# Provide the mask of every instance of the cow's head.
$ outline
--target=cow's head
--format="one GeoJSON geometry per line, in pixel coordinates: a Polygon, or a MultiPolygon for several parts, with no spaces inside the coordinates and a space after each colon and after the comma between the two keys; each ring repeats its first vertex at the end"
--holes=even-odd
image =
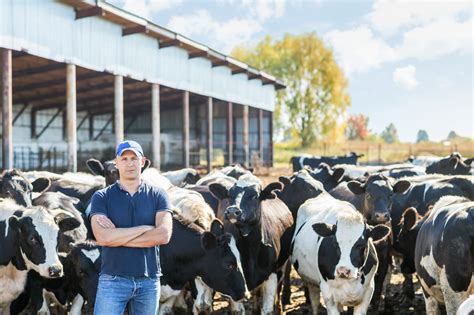
{"type": "Polygon", "coordinates": [[[316,223],[312,225],[313,229],[319,237],[323,238],[319,251],[319,268],[324,279],[355,279],[360,278],[369,253],[369,247],[373,246],[373,242],[385,237],[390,233],[390,229],[385,225],[378,225],[374,227],[365,224],[361,213],[354,215],[340,215],[336,224],[316,223]]]}
{"type": "Polygon", "coordinates": [[[471,163],[473,162],[474,158],[465,159],[457,152],[455,152],[450,155],[438,161],[433,163],[426,168],[426,172],[429,174],[437,173],[447,175],[469,175],[471,170],[471,163]]]}
{"type": "Polygon", "coordinates": [[[233,301],[238,301],[244,298],[247,293],[247,288],[242,268],[239,251],[237,249],[234,237],[230,234],[224,232],[223,224],[216,218],[211,225],[211,231],[203,233],[202,240],[202,246],[205,251],[205,256],[202,269],[202,278],[205,283],[222,294],[232,297],[233,301]]]}
{"type": "MultiPolygon", "coordinates": [[[[116,182],[119,178],[119,172],[117,168],[114,160],[105,161],[103,163],[95,159],[91,158],[86,161],[87,168],[88,167],[92,174],[102,176],[106,179],[106,186],[109,186],[116,182]]],[[[151,165],[151,160],[146,159],[141,171],[143,172],[146,169],[151,165]]]]}
{"type": "Polygon", "coordinates": [[[191,184],[189,185],[195,184],[201,178],[199,174],[196,170],[192,169],[188,169],[188,172],[184,178],[183,182],[184,186],[186,184],[191,184]]]}
{"type": "Polygon", "coordinates": [[[310,175],[315,179],[319,181],[323,184],[326,191],[329,191],[336,187],[342,179],[344,174],[344,168],[332,168],[326,163],[321,163],[318,167],[310,172],[310,175]]]}
{"type": "Polygon", "coordinates": [[[222,200],[227,198],[229,201],[229,205],[224,213],[224,218],[236,226],[244,237],[248,236],[253,229],[260,224],[261,214],[261,204],[264,200],[277,198],[274,191],[282,188],[282,184],[278,182],[271,183],[262,189],[262,184],[260,180],[251,174],[242,176],[230,189],[221,184],[215,183],[208,187],[217,198],[222,200]]]}
{"type": "Polygon", "coordinates": [[[15,169],[11,169],[13,170],[8,170],[3,173],[0,183],[0,197],[9,198],[13,199],[18,204],[22,206],[29,207],[32,205],[32,192],[41,192],[47,190],[51,184],[50,180],[46,178],[39,178],[31,183],[26,179],[21,172],[15,169]]]}
{"type": "Polygon", "coordinates": [[[19,241],[19,255],[15,259],[14,263],[16,267],[22,270],[36,270],[41,276],[49,278],[61,277],[63,274],[63,267],[59,259],[57,251],[58,246],[58,242],[61,236],[61,233],[78,227],[78,222],[74,217],[63,218],[53,217],[50,212],[40,206],[22,210],[16,212],[17,215],[9,217],[9,224],[16,234],[19,241]]]}
{"type": "Polygon", "coordinates": [[[66,262],[67,268],[65,271],[74,283],[75,285],[79,287],[79,293],[87,300],[90,305],[94,305],[96,295],[101,262],[99,247],[92,243],[84,242],[86,243],[80,243],[73,245],[71,252],[66,256],[67,264],[66,262]]]}
{"type": "Polygon", "coordinates": [[[399,194],[404,193],[410,186],[410,182],[403,180],[396,181],[394,184],[391,179],[390,179],[381,174],[374,174],[369,176],[365,182],[354,180],[348,182],[347,186],[353,193],[359,195],[364,194],[364,209],[361,209],[369,224],[375,224],[390,222],[390,210],[394,193],[399,194]]]}
{"type": "Polygon", "coordinates": [[[399,248],[403,257],[401,268],[402,273],[407,274],[411,274],[416,271],[415,266],[415,248],[416,240],[423,217],[419,215],[416,209],[412,207],[410,207],[403,212],[400,224],[401,226],[400,231],[398,235],[398,240],[399,248]]]}
{"type": "Polygon", "coordinates": [[[296,218],[299,207],[308,199],[316,197],[324,191],[323,185],[318,181],[313,178],[306,170],[301,170],[295,175],[290,178],[283,176],[279,177],[279,180],[284,186],[282,190],[276,190],[275,192],[279,199],[280,199],[285,203],[292,213],[294,218],[296,218]]]}

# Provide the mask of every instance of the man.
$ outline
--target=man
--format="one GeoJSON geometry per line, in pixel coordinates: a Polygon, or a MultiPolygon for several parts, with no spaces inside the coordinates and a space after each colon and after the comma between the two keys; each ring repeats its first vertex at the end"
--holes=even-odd
{"type": "Polygon", "coordinates": [[[93,232],[98,244],[102,246],[101,258],[102,263],[95,305],[93,314],[122,314],[128,302],[130,314],[156,314],[158,309],[160,290],[160,280],[159,245],[167,244],[170,240],[172,229],[171,207],[165,190],[144,183],[141,179],[141,169],[145,162],[145,158],[141,147],[137,142],[128,140],[118,144],[115,161],[119,174],[119,180],[114,184],[95,193],[91,202],[91,223],[93,232]]]}

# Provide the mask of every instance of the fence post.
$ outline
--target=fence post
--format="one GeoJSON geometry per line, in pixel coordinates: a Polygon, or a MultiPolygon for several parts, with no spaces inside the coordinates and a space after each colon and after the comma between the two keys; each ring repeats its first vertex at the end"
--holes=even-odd
{"type": "Polygon", "coordinates": [[[381,145],[379,142],[378,147],[378,160],[379,166],[382,162],[381,153],[381,145]]]}

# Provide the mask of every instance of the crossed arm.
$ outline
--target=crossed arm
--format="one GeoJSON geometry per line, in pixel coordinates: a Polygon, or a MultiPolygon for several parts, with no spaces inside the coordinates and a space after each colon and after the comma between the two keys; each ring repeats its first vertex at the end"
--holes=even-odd
{"type": "Polygon", "coordinates": [[[128,228],[117,228],[107,216],[100,214],[94,215],[91,219],[91,223],[93,232],[98,244],[102,246],[113,247],[125,246],[126,247],[139,247],[141,248],[167,244],[171,238],[172,228],[172,218],[170,213],[164,211],[162,212],[157,212],[155,218],[155,226],[144,225],[128,228]]]}

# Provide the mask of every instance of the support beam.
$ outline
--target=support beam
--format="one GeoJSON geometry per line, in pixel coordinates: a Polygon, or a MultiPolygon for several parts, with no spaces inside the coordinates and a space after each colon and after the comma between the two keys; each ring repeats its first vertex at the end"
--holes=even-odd
{"type": "Polygon", "coordinates": [[[174,40],[170,40],[159,42],[159,49],[161,49],[169,47],[178,46],[180,45],[180,41],[176,39],[172,39],[174,40]]]}
{"type": "MultiPolygon", "coordinates": [[[[47,123],[39,133],[35,135],[36,140],[37,139],[41,137],[41,136],[48,128],[57,117],[62,113],[63,109],[64,108],[58,108],[57,112],[53,115],[47,123]]],[[[36,111],[35,112],[36,114],[36,111]]]]}
{"type": "Polygon", "coordinates": [[[183,97],[182,101],[183,107],[183,157],[184,167],[186,168],[190,167],[190,154],[189,131],[189,92],[187,91],[183,91],[183,97]]]}
{"type": "Polygon", "coordinates": [[[269,133],[270,137],[269,148],[269,167],[273,167],[274,165],[274,160],[273,153],[274,155],[273,138],[273,112],[269,112],[270,115],[269,120],[270,128],[269,133]]]}
{"type": "Polygon", "coordinates": [[[258,139],[259,157],[261,162],[265,161],[264,160],[264,141],[263,122],[263,111],[264,110],[260,109],[258,111],[258,139]]]}
{"type": "Polygon", "coordinates": [[[1,82],[0,80],[1,88],[1,97],[2,117],[3,121],[2,126],[3,131],[2,138],[2,161],[4,170],[13,168],[13,152],[12,127],[13,129],[12,120],[12,106],[13,102],[12,93],[12,50],[0,48],[0,62],[1,82]]]}
{"type": "Polygon", "coordinates": [[[34,68],[28,68],[20,70],[17,70],[13,72],[13,77],[16,79],[26,76],[38,74],[42,74],[46,72],[55,71],[60,69],[64,69],[64,63],[54,63],[52,64],[51,64],[34,68]]]}
{"type": "Polygon", "coordinates": [[[212,97],[208,97],[207,108],[207,172],[211,172],[212,168],[213,152],[213,101],[212,97]]]}
{"type": "Polygon", "coordinates": [[[212,66],[213,68],[216,67],[224,66],[228,64],[228,62],[224,60],[220,61],[217,61],[212,63],[212,66]]]}
{"type": "Polygon", "coordinates": [[[114,116],[112,114],[110,118],[99,132],[96,137],[94,137],[93,141],[97,141],[99,138],[108,127],[113,121],[114,120],[114,116]]]}
{"type": "Polygon", "coordinates": [[[76,20],[88,17],[99,16],[103,16],[105,12],[104,11],[101,7],[96,6],[80,10],[76,10],[76,20]]]}
{"type": "Polygon", "coordinates": [[[82,118],[80,122],[77,126],[77,130],[79,130],[83,125],[88,118],[89,118],[90,114],[89,113],[85,113],[87,114],[82,118]]]}
{"type": "Polygon", "coordinates": [[[135,116],[134,114],[128,123],[125,127],[124,129],[124,133],[128,132],[129,128],[133,125],[133,123],[137,120],[138,116],[136,113],[135,116]]]}
{"type": "Polygon", "coordinates": [[[30,128],[31,132],[31,139],[35,139],[37,138],[36,133],[36,120],[37,110],[33,108],[32,109],[31,114],[30,118],[31,118],[30,128]]]}
{"type": "Polygon", "coordinates": [[[231,72],[232,74],[233,75],[245,73],[247,72],[247,70],[242,68],[243,69],[238,69],[234,70],[231,72]]]}
{"type": "Polygon", "coordinates": [[[90,113],[88,114],[89,118],[89,140],[93,140],[94,136],[93,134],[94,132],[94,115],[90,113]]]}
{"type": "Polygon", "coordinates": [[[145,33],[149,32],[148,31],[146,25],[138,25],[134,26],[122,29],[122,36],[126,36],[134,34],[145,33]]]}
{"type": "MultiPolygon", "coordinates": [[[[64,85],[64,78],[58,78],[60,79],[46,80],[42,81],[20,86],[15,86],[15,93],[24,92],[29,92],[29,91],[41,88],[50,88],[54,86],[60,85],[64,85]]],[[[76,82],[78,82],[86,80],[93,79],[105,76],[110,76],[110,73],[92,72],[79,76],[76,77],[76,82]]]]}
{"type": "Polygon", "coordinates": [[[248,168],[249,166],[250,168],[250,159],[249,138],[249,109],[248,105],[243,105],[243,140],[244,160],[244,166],[248,168]]]}
{"type": "Polygon", "coordinates": [[[115,135],[115,147],[117,147],[119,143],[123,141],[124,137],[124,121],[123,114],[124,110],[123,97],[123,76],[117,74],[114,79],[114,123],[115,131],[114,129],[115,135]]]}
{"type": "Polygon", "coordinates": [[[157,84],[152,84],[152,97],[151,101],[152,109],[152,157],[153,155],[152,165],[160,171],[161,165],[161,153],[160,130],[160,86],[157,84]]]}
{"type": "Polygon", "coordinates": [[[30,105],[27,103],[25,103],[21,109],[16,115],[13,119],[12,124],[13,126],[15,123],[28,107],[30,105]]]}
{"type": "Polygon", "coordinates": [[[208,52],[206,51],[196,51],[198,52],[189,53],[188,59],[198,58],[199,57],[206,57],[208,56],[208,52]]]}
{"type": "Polygon", "coordinates": [[[68,64],[67,67],[66,94],[66,127],[67,149],[67,168],[69,172],[77,172],[77,129],[76,122],[77,124],[76,105],[76,66],[73,64],[68,64]]]}
{"type": "Polygon", "coordinates": [[[233,144],[234,146],[233,139],[233,104],[230,102],[228,102],[227,107],[227,142],[227,151],[228,159],[227,161],[229,165],[233,165],[233,144]]]}

